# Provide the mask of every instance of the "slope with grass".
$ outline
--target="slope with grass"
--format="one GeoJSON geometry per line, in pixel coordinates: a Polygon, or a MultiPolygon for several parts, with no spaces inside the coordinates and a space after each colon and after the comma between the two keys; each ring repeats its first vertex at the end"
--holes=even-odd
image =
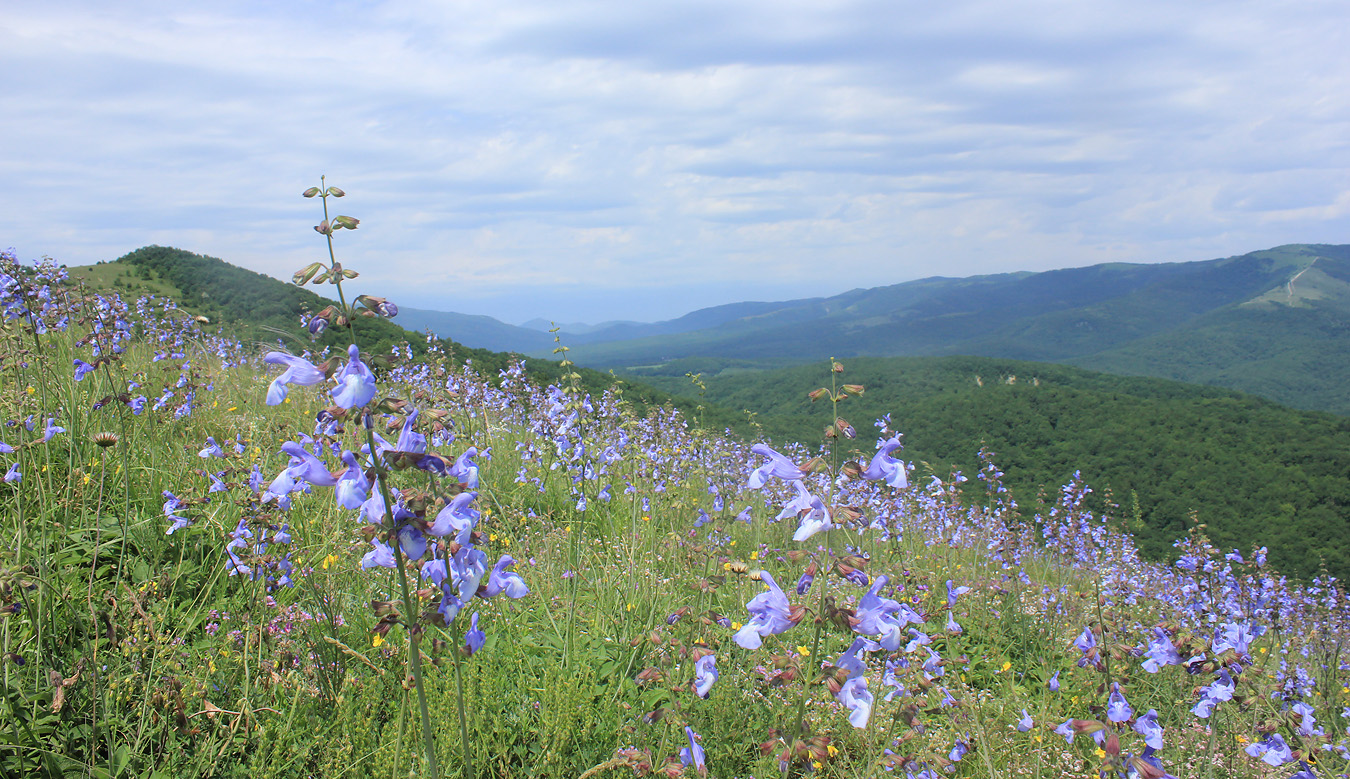
{"type": "MultiPolygon", "coordinates": [[[[203,326],[265,349],[283,348],[292,351],[328,349],[342,351],[351,337],[346,329],[333,328],[312,339],[302,324],[308,317],[337,301],[303,288],[228,263],[220,259],[170,247],[147,246],[112,261],[68,269],[72,279],[100,291],[124,290],[127,294],[154,294],[172,300],[181,311],[210,320],[203,326]]],[[[415,356],[425,355],[428,346],[425,334],[405,329],[394,321],[378,317],[361,317],[356,330],[359,345],[366,354],[389,354],[394,345],[407,343],[415,356]]],[[[544,384],[562,382],[568,373],[575,373],[580,387],[597,395],[615,384],[613,375],[577,366],[565,371],[553,360],[529,360],[525,369],[533,380],[544,384]]],[[[467,347],[445,336],[439,346],[460,362],[468,361],[486,375],[494,375],[508,368],[518,357],[511,354],[467,347]]],[[[692,413],[695,404],[640,385],[627,387],[628,397],[641,410],[670,403],[692,413]]],[[[743,417],[710,407],[701,412],[710,425],[745,429],[743,417]]],[[[327,292],[327,285],[314,288],[327,292]]]]}
{"type": "MultiPolygon", "coordinates": [[[[642,417],[617,399],[480,375],[434,352],[357,381],[419,405],[391,411],[352,401],[343,418],[315,416],[333,401],[325,386],[295,387],[280,405],[263,401],[276,370],[231,340],[215,339],[160,301],[97,300],[61,286],[56,268],[25,273],[0,254],[0,595],[0,775],[32,778],[287,779],[302,777],[554,778],[742,776],[1056,779],[1092,775],[1282,777],[1346,774],[1350,600],[1339,581],[1289,582],[1249,545],[1227,558],[1191,527],[1179,566],[1148,564],[1114,521],[1086,510],[1078,484],[1019,516],[1000,506],[957,503],[951,481],[918,489],[839,479],[829,455],[822,473],[749,490],[746,475],[769,460],[664,408],[642,417]],[[444,464],[476,454],[477,469],[442,473],[444,464]],[[367,412],[391,447],[352,420],[367,412]]],[[[844,381],[885,380],[847,366],[844,381]]],[[[803,386],[830,380],[824,365],[803,386]]]]}

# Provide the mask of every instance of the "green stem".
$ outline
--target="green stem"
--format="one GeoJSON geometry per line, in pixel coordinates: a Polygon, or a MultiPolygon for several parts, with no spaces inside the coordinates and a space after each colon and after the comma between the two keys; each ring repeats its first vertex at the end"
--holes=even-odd
{"type": "MultiPolygon", "coordinates": [[[[385,514],[383,525],[389,532],[404,610],[409,649],[409,665],[418,697],[425,756],[430,779],[439,779],[440,771],[435,746],[435,736],[432,728],[423,675],[420,646],[421,627],[419,623],[418,604],[413,599],[406,570],[406,565],[393,512],[394,503],[387,481],[387,472],[379,457],[371,418],[367,413],[362,421],[374,468],[376,485],[384,502],[385,514]]],[[[325,223],[329,218],[327,203],[328,192],[325,179],[321,175],[321,199],[323,204],[325,223]]],[[[339,273],[333,280],[345,316],[347,307],[339,273]]],[[[330,269],[336,266],[331,230],[325,235],[332,265],[330,269]]],[[[352,346],[357,344],[353,317],[347,316],[352,346]]],[[[465,747],[465,761],[469,763],[466,740],[465,747]]]]}
{"type": "Polygon", "coordinates": [[[462,682],[461,663],[457,647],[452,653],[456,685],[457,708],[462,744],[462,752],[469,779],[475,779],[475,772],[473,762],[469,755],[469,738],[465,711],[466,709],[462,682]]]}

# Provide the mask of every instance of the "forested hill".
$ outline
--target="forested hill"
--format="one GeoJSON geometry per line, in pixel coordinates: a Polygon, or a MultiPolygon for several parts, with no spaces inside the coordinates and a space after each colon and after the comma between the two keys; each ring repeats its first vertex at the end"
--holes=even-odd
{"type": "Polygon", "coordinates": [[[964,278],[934,277],[890,286],[856,290],[832,297],[727,307],[732,313],[700,328],[607,343],[578,342],[572,357],[582,364],[621,370],[682,360],[704,361],[698,370],[712,372],[711,364],[753,368],[774,367],[828,357],[974,355],[1072,364],[1099,370],[1213,384],[1255,393],[1295,407],[1350,414],[1350,246],[1296,244],[1203,262],[1144,264],[1117,263],[1034,273],[1012,273],[964,278]]]}
{"type": "MultiPolygon", "coordinates": [[[[921,463],[916,482],[928,471],[945,476],[953,466],[972,478],[966,486],[978,496],[978,452],[983,444],[993,452],[1015,496],[1030,514],[1040,489],[1051,495],[1077,471],[1095,490],[1099,508],[1107,497],[1121,506],[1115,515],[1131,520],[1138,519],[1133,529],[1143,552],[1154,559],[1169,557],[1171,542],[1185,534],[1192,511],[1220,547],[1250,549],[1252,544],[1266,545],[1278,569],[1307,578],[1323,564],[1342,579],[1350,574],[1350,419],[1326,413],[1299,411],[1234,391],[1148,378],[1123,377],[1058,365],[973,357],[936,358],[851,358],[841,380],[865,385],[865,394],[841,404],[840,412],[859,432],[853,444],[867,457],[875,449],[874,420],[889,413],[892,427],[904,434],[904,459],[921,463]]],[[[811,403],[806,394],[831,381],[826,362],[772,371],[733,373],[704,378],[708,403],[758,412],[766,433],[775,439],[819,445],[830,411],[823,402],[811,403]]],[[[644,372],[634,377],[672,392],[689,392],[689,378],[644,372]]]]}
{"type": "MultiPolygon", "coordinates": [[[[208,318],[207,328],[218,328],[244,341],[256,341],[260,348],[276,348],[279,339],[290,351],[328,346],[341,350],[349,343],[348,330],[330,329],[313,342],[302,324],[303,318],[335,302],[310,290],[332,291],[330,284],[302,288],[228,263],[220,259],[170,247],[150,246],[135,250],[113,261],[69,269],[71,276],[99,289],[116,289],[133,295],[141,292],[161,295],[174,301],[185,313],[208,318]]],[[[357,331],[359,344],[366,353],[387,354],[395,343],[407,342],[417,355],[426,352],[426,335],[401,328],[394,320],[363,317],[357,331]]],[[[458,361],[470,360],[482,374],[491,378],[516,358],[511,354],[467,347],[448,338],[441,338],[442,345],[458,361]]],[[[629,385],[624,396],[641,408],[668,403],[692,413],[695,403],[675,398],[645,385],[629,385]]],[[[526,369],[533,381],[543,384],[558,381],[563,373],[556,360],[527,360],[526,369]]],[[[575,368],[585,389],[597,393],[614,384],[613,375],[585,368],[575,368]]],[[[702,412],[712,427],[743,427],[745,418],[712,407],[702,412]]],[[[361,288],[359,277],[343,286],[372,294],[379,292],[361,288]]]]}
{"type": "MultiPolygon", "coordinates": [[[[871,453],[871,420],[890,412],[893,427],[906,434],[904,456],[942,475],[954,466],[973,476],[981,444],[991,448],[1017,497],[1030,512],[1041,487],[1051,493],[1079,470],[1101,500],[1108,497],[1122,506],[1116,515],[1132,519],[1137,498],[1137,536],[1144,552],[1155,559],[1169,556],[1169,543],[1184,534],[1192,511],[1220,546],[1244,548],[1263,543],[1280,570],[1304,577],[1314,575],[1323,562],[1336,575],[1350,578],[1350,420],[1326,414],[1300,412],[1230,390],[1090,372],[1064,366],[987,358],[854,358],[846,360],[845,380],[867,385],[865,396],[847,401],[840,412],[859,429],[858,449],[871,453]]],[[[154,292],[176,300],[184,310],[264,346],[275,345],[280,329],[294,350],[308,342],[300,323],[302,311],[316,311],[331,302],[299,287],[179,249],[146,247],[115,261],[71,271],[96,286],[154,292]]],[[[753,410],[769,438],[818,444],[829,411],[806,400],[806,393],[830,379],[823,363],[770,371],[737,372],[734,367],[705,378],[708,393],[697,401],[684,371],[694,364],[725,368],[714,360],[689,360],[633,372],[627,395],[641,406],[685,396],[675,404],[690,413],[701,403],[703,424],[751,435],[741,409],[753,410]]],[[[425,339],[386,320],[369,319],[367,348],[378,351],[404,338],[418,350],[425,339]]],[[[451,344],[452,352],[490,375],[508,363],[510,355],[451,344]]],[[[534,381],[555,381],[560,373],[556,360],[537,359],[526,362],[534,381]]],[[[580,369],[585,385],[596,391],[614,381],[608,374],[580,369]]],[[[345,334],[327,334],[333,345],[343,346],[345,334]]]]}

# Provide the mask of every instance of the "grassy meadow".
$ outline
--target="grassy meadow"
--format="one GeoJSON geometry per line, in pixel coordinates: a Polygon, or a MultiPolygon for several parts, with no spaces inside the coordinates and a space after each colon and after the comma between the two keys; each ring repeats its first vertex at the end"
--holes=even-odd
{"type": "MultiPolygon", "coordinates": [[[[58,777],[777,777],[1330,777],[1347,773],[1347,609],[1343,584],[1327,576],[1296,582],[1265,565],[1262,549],[1215,549],[1193,525],[1173,566],[1142,561],[1121,519],[1085,509],[1088,486],[1076,481],[1032,506],[1014,503],[993,456],[975,474],[916,475],[883,420],[851,419],[848,364],[821,363],[816,406],[828,434],[817,449],[758,450],[666,407],[638,414],[619,388],[586,394],[565,369],[555,385],[533,386],[519,366],[483,373],[434,341],[374,358],[333,347],[295,356],[210,335],[165,299],[98,294],[64,280],[62,269],[5,256],[0,267],[0,534],[0,630],[5,702],[0,712],[0,775],[58,777]]],[[[343,304],[313,328],[340,333],[396,310],[333,285],[343,304]]],[[[360,285],[327,263],[297,280],[360,285]]]]}

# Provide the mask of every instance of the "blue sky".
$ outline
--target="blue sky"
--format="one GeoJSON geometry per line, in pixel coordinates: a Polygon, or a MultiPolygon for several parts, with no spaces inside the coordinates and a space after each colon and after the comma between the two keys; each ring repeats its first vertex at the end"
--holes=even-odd
{"type": "Polygon", "coordinates": [[[537,316],[560,321],[655,320],[726,302],[815,296],[921,278],[1129,262],[1202,260],[1296,242],[1350,243],[1350,4],[1342,0],[1273,2],[1114,0],[647,2],[496,0],[492,2],[63,2],[7,3],[0,32],[0,245],[74,265],[98,262],[154,242],[207,254],[281,278],[324,254],[315,203],[298,197],[322,175],[348,192],[340,210],[363,220],[359,231],[340,234],[339,259],[362,274],[358,289],[413,306],[491,315],[513,323],[537,316]]]}

